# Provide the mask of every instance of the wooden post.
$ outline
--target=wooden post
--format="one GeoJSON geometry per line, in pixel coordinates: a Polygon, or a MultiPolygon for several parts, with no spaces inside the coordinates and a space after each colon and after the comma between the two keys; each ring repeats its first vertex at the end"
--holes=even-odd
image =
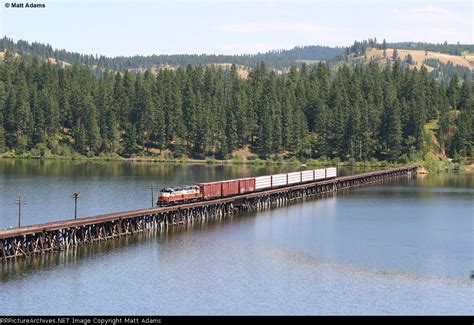
{"type": "Polygon", "coordinates": [[[72,198],[74,198],[75,202],[74,217],[74,219],[77,219],[77,199],[79,198],[80,194],[80,192],[76,192],[72,193],[71,199],[72,198]]]}
{"type": "Polygon", "coordinates": [[[15,204],[17,204],[19,208],[18,213],[18,227],[21,227],[21,205],[26,205],[27,203],[27,201],[22,199],[20,195],[17,200],[16,199],[15,204]]]}
{"type": "Polygon", "coordinates": [[[156,187],[151,184],[149,188],[151,191],[151,207],[154,207],[155,203],[154,198],[154,190],[156,187]]]}

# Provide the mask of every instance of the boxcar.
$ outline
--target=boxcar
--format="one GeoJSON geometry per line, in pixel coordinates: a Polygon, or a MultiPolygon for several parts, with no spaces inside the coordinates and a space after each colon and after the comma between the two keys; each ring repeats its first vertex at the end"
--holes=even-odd
{"type": "Polygon", "coordinates": [[[203,183],[199,184],[201,194],[203,199],[208,199],[217,198],[222,196],[222,187],[221,182],[212,182],[208,183],[203,183]]]}
{"type": "Polygon", "coordinates": [[[292,172],[287,174],[287,183],[289,184],[293,184],[300,183],[302,181],[301,176],[301,172],[292,172]]]}
{"type": "Polygon", "coordinates": [[[324,169],[316,169],[318,170],[314,170],[314,180],[318,180],[326,178],[326,170],[324,169]]]}
{"type": "Polygon", "coordinates": [[[326,168],[326,178],[332,178],[337,176],[337,171],[335,167],[330,167],[332,168],[326,168]]]}
{"type": "Polygon", "coordinates": [[[301,176],[302,182],[314,181],[314,171],[312,170],[301,171],[301,176]]]}
{"type": "Polygon", "coordinates": [[[272,182],[272,176],[261,176],[255,178],[255,190],[258,190],[266,188],[270,188],[272,185],[271,180],[272,182]]]}
{"type": "Polygon", "coordinates": [[[284,186],[288,184],[287,181],[287,174],[277,174],[271,176],[272,180],[272,187],[275,187],[284,186]]]}
{"type": "Polygon", "coordinates": [[[247,178],[245,179],[239,179],[239,194],[242,194],[251,192],[255,191],[255,178],[247,178]]]}
{"type": "Polygon", "coordinates": [[[222,190],[222,196],[226,196],[235,195],[239,193],[239,180],[226,180],[228,181],[223,181],[221,182],[222,190]]]}

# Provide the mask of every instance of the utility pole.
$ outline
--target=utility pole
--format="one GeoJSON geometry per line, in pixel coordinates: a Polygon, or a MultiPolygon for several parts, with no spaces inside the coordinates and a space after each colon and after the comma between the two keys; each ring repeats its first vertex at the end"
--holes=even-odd
{"type": "Polygon", "coordinates": [[[158,188],[155,185],[154,187],[152,183],[149,188],[151,191],[151,207],[154,207],[155,203],[154,198],[155,200],[154,195],[154,189],[158,188]]]}
{"type": "Polygon", "coordinates": [[[77,219],[77,199],[79,198],[80,194],[80,192],[73,192],[71,198],[74,198],[75,202],[74,219],[77,219]]]}
{"type": "Polygon", "coordinates": [[[21,227],[21,205],[26,205],[27,203],[27,201],[22,199],[20,195],[16,201],[15,199],[15,204],[17,204],[19,209],[18,212],[18,227],[21,227]]]}

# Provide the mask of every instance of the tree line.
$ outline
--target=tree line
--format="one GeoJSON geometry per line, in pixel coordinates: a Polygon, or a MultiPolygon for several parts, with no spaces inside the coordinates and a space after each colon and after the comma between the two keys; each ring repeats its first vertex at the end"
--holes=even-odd
{"type": "Polygon", "coordinates": [[[236,149],[248,147],[262,158],[277,157],[321,158],[321,157],[359,160],[384,159],[395,161],[407,160],[427,150],[428,139],[424,127],[427,122],[438,121],[437,135],[441,147],[451,155],[472,156],[473,134],[473,85],[469,80],[460,81],[455,75],[447,85],[435,82],[425,69],[403,69],[396,63],[382,69],[375,63],[354,66],[353,70],[344,64],[332,77],[329,67],[322,63],[312,66],[292,67],[287,74],[278,74],[262,62],[251,70],[247,79],[240,78],[234,65],[228,72],[216,67],[197,65],[174,69],[161,69],[156,76],[149,71],[134,76],[129,71],[119,72],[105,71],[99,79],[87,66],[77,64],[64,68],[48,63],[41,63],[36,58],[31,61],[22,56],[17,57],[7,52],[0,68],[0,152],[13,151],[19,153],[38,148],[46,148],[59,155],[67,148],[89,156],[104,153],[115,153],[125,157],[172,152],[175,157],[203,158],[212,156],[219,159],[229,158],[236,149]]]}
{"type": "Polygon", "coordinates": [[[290,67],[291,65],[296,64],[298,60],[329,60],[340,54],[344,53],[344,48],[338,47],[318,46],[320,45],[311,46],[295,47],[289,50],[276,50],[255,54],[230,55],[196,54],[156,55],[145,56],[139,55],[127,57],[126,56],[110,57],[94,55],[88,55],[62,50],[54,49],[51,45],[34,42],[30,44],[29,42],[21,40],[15,41],[5,36],[0,41],[0,51],[7,51],[23,54],[28,54],[40,57],[44,59],[52,58],[74,64],[82,64],[95,67],[100,70],[105,69],[119,70],[143,68],[148,69],[167,65],[184,67],[189,64],[194,65],[202,65],[224,63],[229,63],[249,67],[253,67],[260,62],[264,61],[268,67],[281,69],[290,67]]]}
{"type": "Polygon", "coordinates": [[[434,58],[428,58],[430,59],[425,59],[424,63],[425,65],[435,68],[430,72],[430,76],[442,82],[448,82],[454,75],[461,76],[465,76],[466,79],[472,80],[474,75],[474,71],[467,67],[458,65],[453,63],[454,62],[448,61],[446,64],[434,58]]]}
{"type": "Polygon", "coordinates": [[[446,41],[443,43],[437,43],[415,42],[404,42],[388,43],[388,46],[392,48],[407,49],[415,49],[442,53],[459,56],[464,52],[467,51],[474,54],[474,44],[460,44],[459,42],[455,44],[450,44],[446,41]]]}

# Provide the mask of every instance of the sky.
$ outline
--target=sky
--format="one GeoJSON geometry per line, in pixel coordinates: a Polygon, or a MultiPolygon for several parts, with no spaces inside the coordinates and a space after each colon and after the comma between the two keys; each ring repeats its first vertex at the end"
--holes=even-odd
{"type": "Polygon", "coordinates": [[[318,0],[236,0],[230,1],[204,0],[180,0],[176,1],[158,0],[104,0],[98,1],[80,0],[42,0],[16,1],[16,3],[30,3],[45,4],[46,8],[5,8],[14,1],[0,0],[0,36],[50,44],[55,48],[87,54],[96,54],[110,56],[120,56],[160,54],[232,54],[255,53],[307,45],[347,46],[356,41],[375,37],[380,41],[385,38],[388,42],[413,41],[473,44],[473,25],[474,1],[378,0],[318,0]]]}

